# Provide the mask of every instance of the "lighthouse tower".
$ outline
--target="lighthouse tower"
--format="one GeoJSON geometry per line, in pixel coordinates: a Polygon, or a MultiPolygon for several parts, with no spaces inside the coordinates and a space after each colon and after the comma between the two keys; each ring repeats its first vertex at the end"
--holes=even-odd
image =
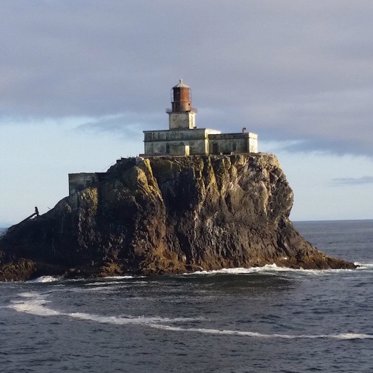
{"type": "Polygon", "coordinates": [[[179,83],[172,88],[172,109],[167,109],[167,113],[169,114],[169,130],[184,129],[196,129],[195,121],[196,111],[193,107],[192,109],[191,94],[191,90],[189,86],[185,84],[182,80],[179,80],[179,83]]]}
{"type": "Polygon", "coordinates": [[[178,84],[171,88],[171,100],[172,108],[167,110],[169,117],[169,129],[161,130],[148,130],[144,131],[144,156],[150,157],[157,156],[186,156],[193,155],[226,154],[257,153],[257,135],[253,133],[244,131],[236,133],[222,133],[218,130],[207,128],[197,128],[195,123],[196,111],[192,106],[191,91],[190,87],[180,80],[178,84]]]}

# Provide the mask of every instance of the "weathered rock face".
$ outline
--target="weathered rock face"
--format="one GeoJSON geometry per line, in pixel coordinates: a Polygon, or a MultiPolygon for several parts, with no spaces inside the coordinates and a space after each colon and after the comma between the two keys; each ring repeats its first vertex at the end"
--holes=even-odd
{"type": "Polygon", "coordinates": [[[123,159],[109,169],[102,181],[62,200],[49,212],[37,218],[12,227],[0,241],[0,280],[25,279],[43,274],[92,275],[107,275],[127,273],[169,273],[237,267],[261,266],[274,263],[281,266],[311,268],[354,268],[353,264],[324,255],[303,239],[293,227],[288,217],[293,203],[293,194],[275,156],[268,154],[251,154],[247,155],[141,158],[123,159]]]}

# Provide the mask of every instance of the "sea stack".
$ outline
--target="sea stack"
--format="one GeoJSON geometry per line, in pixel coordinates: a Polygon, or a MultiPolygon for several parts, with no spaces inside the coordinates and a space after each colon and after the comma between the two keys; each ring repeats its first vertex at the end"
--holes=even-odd
{"type": "Polygon", "coordinates": [[[42,275],[87,276],[101,276],[127,274],[151,274],[176,273],[237,267],[248,267],[275,264],[282,267],[319,269],[338,268],[355,268],[354,264],[325,255],[310,244],[295,230],[289,218],[293,202],[293,193],[275,155],[258,152],[257,134],[244,131],[222,135],[219,131],[195,127],[195,111],[191,104],[190,88],[180,81],[173,89],[172,107],[169,111],[169,130],[144,131],[145,150],[142,156],[121,159],[105,173],[69,174],[69,196],[61,200],[52,210],[42,215],[37,215],[10,228],[0,240],[0,280],[25,280],[42,275]]]}

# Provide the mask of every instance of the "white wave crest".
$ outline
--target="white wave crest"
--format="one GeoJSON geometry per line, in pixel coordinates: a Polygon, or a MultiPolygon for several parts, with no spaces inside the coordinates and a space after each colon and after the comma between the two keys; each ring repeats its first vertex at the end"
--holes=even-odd
{"type": "Polygon", "coordinates": [[[59,281],[60,279],[59,277],[49,276],[42,276],[35,279],[29,281],[27,282],[36,283],[49,283],[59,281]]]}
{"type": "Polygon", "coordinates": [[[123,285],[128,284],[128,282],[118,281],[98,281],[96,282],[92,282],[85,284],[85,286],[90,287],[94,287],[96,286],[100,287],[110,285],[123,285]]]}
{"type": "Polygon", "coordinates": [[[373,339],[373,334],[355,333],[350,332],[335,334],[298,334],[277,334],[279,333],[268,334],[250,331],[208,328],[185,327],[176,325],[176,323],[193,322],[204,320],[203,318],[186,318],[182,317],[174,318],[170,318],[155,316],[130,316],[126,315],[112,316],[100,315],[87,313],[77,312],[68,313],[55,310],[47,307],[48,301],[45,295],[35,292],[19,293],[20,300],[14,300],[8,307],[16,311],[30,314],[38,316],[63,316],[75,319],[115,325],[141,325],[155,329],[173,332],[185,332],[206,334],[213,335],[221,335],[243,337],[269,339],[324,339],[345,340],[368,339],[373,339]]]}
{"type": "Polygon", "coordinates": [[[125,316],[127,315],[119,316],[103,316],[94,314],[84,313],[70,313],[65,316],[67,316],[78,319],[97,322],[101,323],[119,325],[135,324],[142,325],[146,325],[151,327],[155,327],[159,323],[172,323],[193,321],[202,320],[198,318],[171,318],[157,317],[135,316],[125,316]]]}
{"type": "Polygon", "coordinates": [[[8,308],[12,308],[18,312],[22,312],[39,316],[57,316],[61,315],[61,313],[50,308],[46,307],[46,304],[50,302],[45,299],[45,297],[38,293],[34,292],[26,292],[24,293],[20,293],[19,296],[26,299],[12,301],[8,308]]]}
{"type": "Polygon", "coordinates": [[[103,277],[104,281],[106,279],[112,280],[110,279],[117,280],[129,279],[138,278],[143,278],[146,276],[139,276],[123,275],[119,276],[119,275],[117,276],[109,276],[103,277]]]}
{"type": "Polygon", "coordinates": [[[233,268],[228,268],[217,270],[201,271],[197,271],[189,273],[182,274],[187,276],[194,275],[205,275],[226,274],[237,275],[244,274],[261,273],[274,274],[280,272],[291,272],[303,274],[320,275],[324,275],[329,273],[348,272],[355,271],[352,269],[324,269],[320,270],[310,269],[302,269],[304,268],[297,269],[286,267],[280,267],[275,264],[268,264],[261,267],[255,267],[245,268],[241,267],[233,268]]]}
{"type": "Polygon", "coordinates": [[[194,321],[204,320],[201,318],[190,318],[186,317],[168,318],[156,316],[155,317],[139,316],[130,316],[126,315],[116,316],[105,316],[93,314],[76,312],[70,313],[55,310],[46,306],[50,302],[45,295],[35,292],[24,292],[17,295],[23,299],[17,300],[13,300],[8,307],[16,311],[40,316],[65,316],[77,319],[117,325],[134,324],[142,324],[151,326],[154,323],[170,323],[194,321]]]}
{"type": "Polygon", "coordinates": [[[119,288],[120,287],[114,286],[99,286],[95,285],[97,286],[87,287],[83,289],[79,289],[79,292],[94,292],[111,293],[119,288]]]}
{"type": "Polygon", "coordinates": [[[363,263],[355,262],[354,264],[358,266],[357,269],[360,270],[372,270],[373,268],[373,263],[363,263]]]}
{"type": "Polygon", "coordinates": [[[340,334],[332,335],[332,338],[337,339],[345,340],[364,339],[373,339],[373,335],[368,334],[356,333],[342,333],[340,334]]]}
{"type": "Polygon", "coordinates": [[[366,339],[373,339],[373,335],[368,334],[356,333],[327,334],[313,335],[309,335],[305,334],[297,335],[279,334],[275,333],[271,334],[265,334],[256,332],[235,330],[224,330],[205,328],[185,328],[176,326],[164,325],[152,325],[153,328],[171,331],[184,332],[192,332],[206,334],[221,335],[240,336],[260,338],[264,338],[271,339],[269,338],[288,339],[332,339],[343,340],[366,339]]]}

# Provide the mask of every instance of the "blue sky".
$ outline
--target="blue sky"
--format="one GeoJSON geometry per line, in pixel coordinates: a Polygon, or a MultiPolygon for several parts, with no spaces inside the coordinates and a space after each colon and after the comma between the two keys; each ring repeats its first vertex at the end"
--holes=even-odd
{"type": "Polygon", "coordinates": [[[67,173],[83,171],[104,171],[118,158],[142,153],[142,130],[166,128],[171,87],[182,77],[193,88],[193,103],[198,109],[198,127],[216,128],[226,132],[239,131],[243,127],[259,134],[260,150],[276,153],[295,193],[295,202],[291,217],[295,220],[340,219],[372,219],[373,201],[371,194],[373,186],[373,45],[370,38],[373,33],[373,1],[327,0],[322,1],[258,0],[150,1],[78,0],[3,0],[0,5],[2,20],[0,27],[0,186],[0,225],[13,224],[31,213],[35,205],[44,213],[68,193],[67,173]]]}

